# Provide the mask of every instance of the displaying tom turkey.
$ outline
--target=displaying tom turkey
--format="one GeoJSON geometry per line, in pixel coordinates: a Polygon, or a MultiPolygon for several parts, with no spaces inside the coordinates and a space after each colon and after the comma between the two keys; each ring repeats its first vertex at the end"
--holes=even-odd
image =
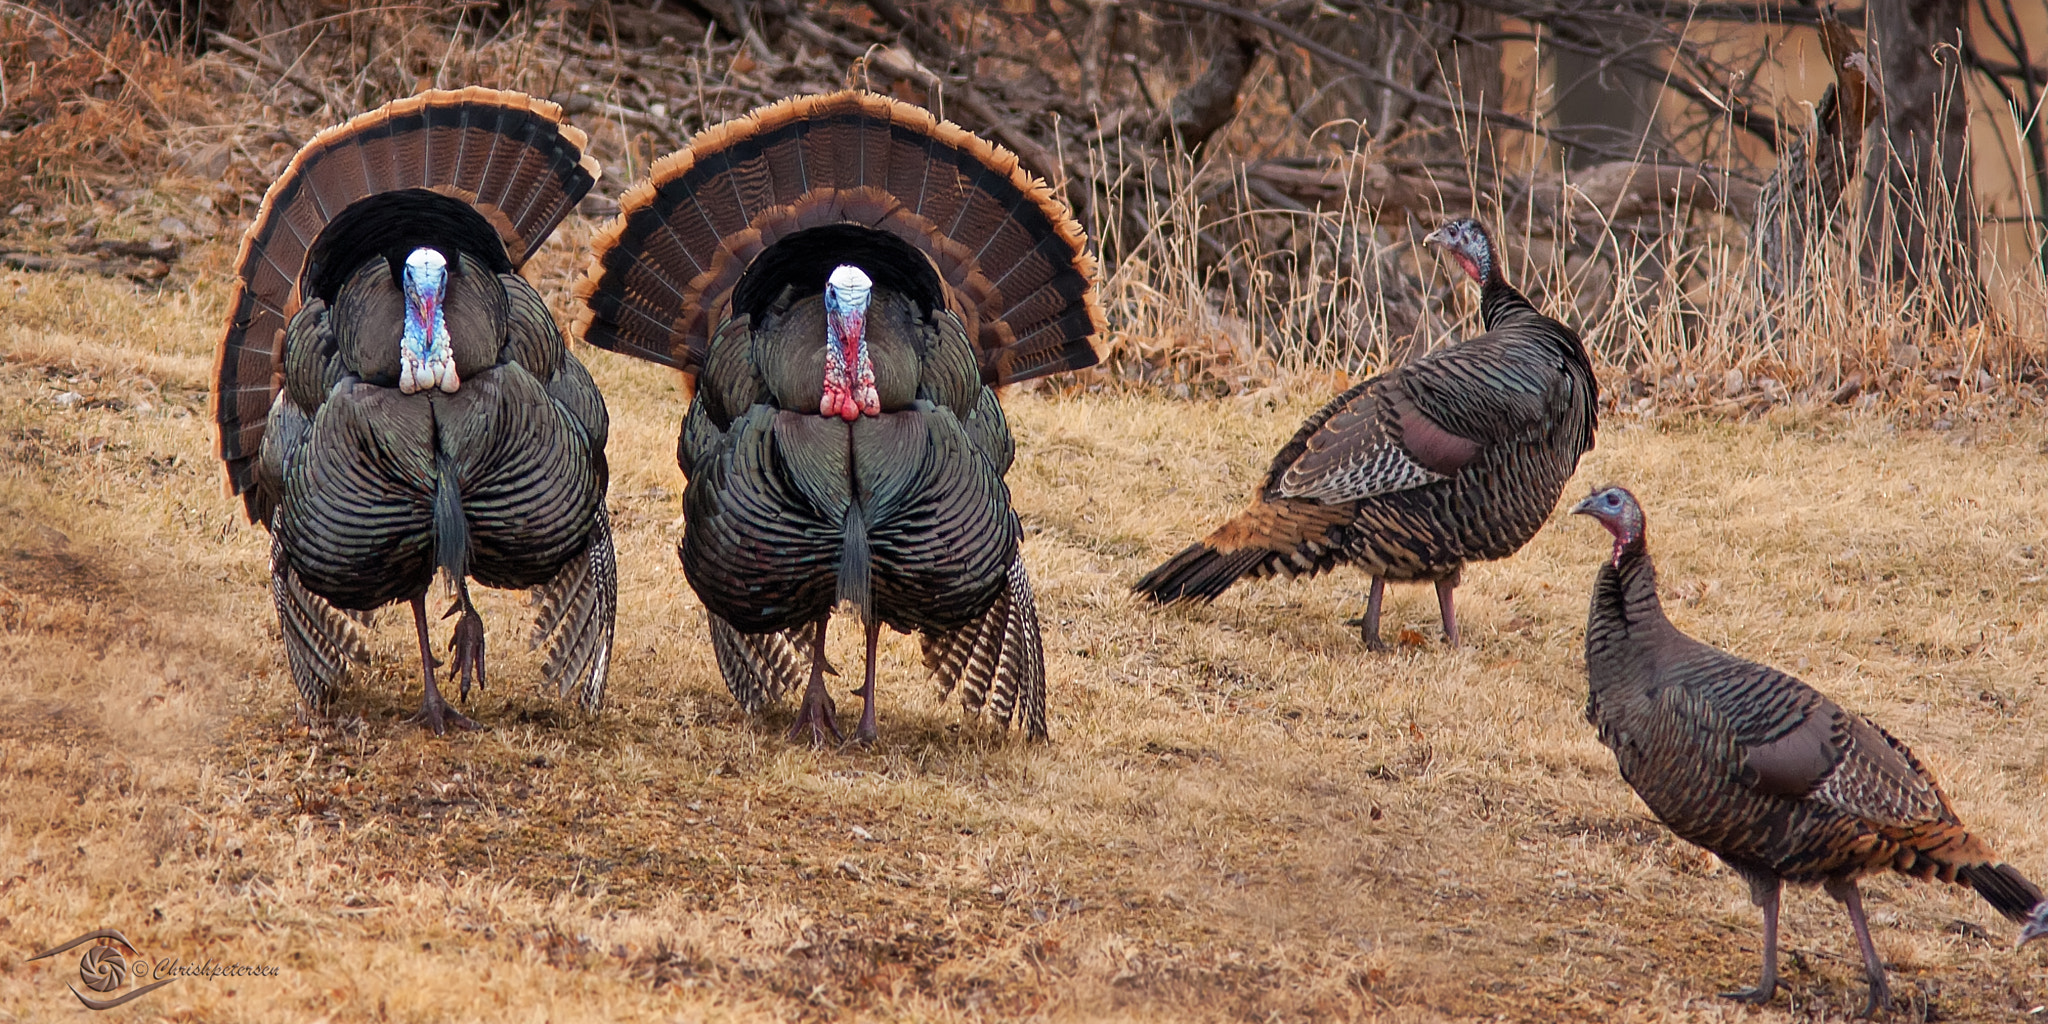
{"type": "Polygon", "coordinates": [[[1030,738],[1046,735],[1043,658],[1033,598],[1005,479],[1013,442],[993,387],[1095,363],[1091,339],[1103,326],[1083,234],[1063,205],[1010,154],[912,105],[857,91],[783,101],[703,132],[625,195],[618,219],[598,238],[575,329],[592,344],[681,369],[695,387],[677,449],[687,484],[680,556],[686,576],[708,611],[716,660],[732,693],[749,711],[801,684],[805,692],[790,738],[840,736],[826,682],[825,629],[834,606],[848,601],[861,617],[867,650],[858,741],[876,737],[875,660],[880,624],[921,635],[924,660],[946,693],[958,684],[966,709],[1008,725],[1018,713],[1030,738]]]}
{"type": "Polygon", "coordinates": [[[1713,852],[1745,879],[1764,917],[1763,970],[1757,987],[1725,995],[1756,1004],[1768,1001],[1777,988],[1778,910],[1783,883],[1819,884],[1846,908],[1866,965],[1869,987],[1865,1016],[1890,1004],[1886,973],[1869,933],[1856,880],[1884,870],[1969,885],[2009,920],[2022,921],[2042,902],[2041,892],[1962,825],[1933,776],[1906,747],[1869,719],[1844,709],[1797,678],[1711,647],[1680,632],[1664,615],[1647,546],[1643,511],[1630,491],[1610,486],[1581,501],[1572,512],[1593,516],[1613,534],[1612,557],[1596,578],[1587,630],[1588,718],[1615,756],[1621,773],[1657,817],[1682,838],[1713,852]]]}
{"type": "Polygon", "coordinates": [[[1506,280],[1490,235],[1477,220],[1459,219],[1439,227],[1424,242],[1443,248],[1479,285],[1484,332],[1359,383],[1313,414],[1275,457],[1249,508],[1143,577],[1133,589],[1159,602],[1214,599],[1241,577],[1314,575],[1349,562],[1372,576],[1365,615],[1353,621],[1369,649],[1383,650],[1378,626],[1386,582],[1433,581],[1447,640],[1454,647],[1460,638],[1452,596],[1465,563],[1506,557],[1523,547],[1547,519],[1581,456],[1594,446],[1598,392],[1587,351],[1574,331],[1540,312],[1506,280]]]}
{"type": "Polygon", "coordinates": [[[389,104],[318,134],[271,187],[242,244],[229,324],[219,346],[214,409],[231,489],[272,536],[272,588],[290,670],[306,710],[320,709],[367,651],[357,630],[364,613],[393,602],[411,604],[425,680],[418,720],[436,732],[475,724],[447,705],[437,688],[425,597],[438,570],[455,590],[454,658],[463,693],[486,682],[484,632],[466,582],[535,591],[535,646],[552,637],[544,671],[560,692],[594,709],[602,702],[616,605],[613,549],[605,513],[607,417],[601,397],[538,294],[517,272],[598,178],[582,132],[560,122],[557,106],[514,93],[474,88],[429,92],[389,104]]]}

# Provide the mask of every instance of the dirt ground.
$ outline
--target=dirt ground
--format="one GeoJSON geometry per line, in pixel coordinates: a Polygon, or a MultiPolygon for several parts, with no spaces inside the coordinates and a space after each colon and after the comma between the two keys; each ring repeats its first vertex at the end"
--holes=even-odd
{"type": "MultiPolygon", "coordinates": [[[[585,350],[613,414],[611,506],[624,574],[609,708],[589,718],[542,691],[522,597],[486,591],[494,683],[466,708],[490,728],[439,739],[401,721],[419,700],[409,617],[387,610],[374,630],[375,667],[313,728],[298,724],[266,587],[267,539],[222,492],[205,397],[229,250],[203,250],[159,288],[79,274],[0,274],[0,1021],[79,1018],[77,950],[30,963],[33,953],[95,928],[118,928],[148,956],[275,967],[259,977],[184,977],[103,1017],[176,1021],[461,1020],[1837,1020],[1862,1004],[1862,974],[1844,915],[1817,891],[1794,892],[1785,909],[1787,991],[1763,1011],[1722,1003],[1714,993],[1754,982],[1760,923],[1740,881],[1650,819],[1582,718],[1584,601],[1607,536],[1563,512],[1515,559],[1470,568],[1459,594],[1468,646],[1442,648],[1428,587],[1395,587],[1387,615],[1401,649],[1371,656],[1341,620],[1361,611],[1362,575],[1242,585],[1209,608],[1152,609],[1130,598],[1129,583],[1241,504],[1269,454],[1339,382],[1307,379],[1259,396],[1209,401],[1023,391],[1007,397],[1020,455],[1010,477],[1046,632],[1053,742],[1028,746],[938,701],[907,637],[884,641],[880,746],[815,752],[780,739],[790,708],[751,720],[722,690],[700,610],[676,564],[682,482],[673,460],[681,391],[666,372],[585,350]]],[[[1702,638],[1793,671],[1902,736],[1939,773],[1963,817],[2034,878],[2047,878],[2048,428],[2018,419],[1938,433],[1898,431],[1873,415],[1781,409],[1758,421],[1644,421],[1612,414],[1568,496],[1617,480],[1643,497],[1673,619],[1702,638]]],[[[1865,896],[1906,1020],[2037,1021],[2048,998],[2048,949],[2011,950],[2012,927],[1962,890],[1880,878],[1865,896]]],[[[552,245],[536,274],[560,302],[580,226],[552,245]]],[[[832,638],[835,664],[859,665],[844,618],[832,638]]]]}

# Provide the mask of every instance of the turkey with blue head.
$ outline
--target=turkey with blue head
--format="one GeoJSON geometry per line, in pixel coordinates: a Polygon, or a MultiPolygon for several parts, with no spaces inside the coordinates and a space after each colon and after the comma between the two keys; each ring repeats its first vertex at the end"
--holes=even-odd
{"type": "Polygon", "coordinates": [[[486,682],[483,623],[470,600],[467,582],[532,591],[538,610],[533,643],[552,640],[543,671],[558,689],[594,709],[603,700],[615,604],[615,562],[605,510],[607,417],[601,397],[536,290],[517,272],[594,183],[599,173],[581,132],[560,122],[558,107],[520,94],[474,88],[428,92],[389,104],[321,133],[303,148],[270,190],[243,241],[229,323],[218,350],[214,410],[231,489],[272,536],[272,591],[293,679],[307,711],[321,709],[367,652],[359,628],[375,608],[406,601],[414,615],[425,681],[418,720],[436,732],[475,724],[445,703],[437,687],[425,599],[437,572],[454,592],[454,658],[463,693],[486,682]]]}
{"type": "Polygon", "coordinates": [[[702,132],[623,197],[620,216],[596,241],[575,330],[591,344],[682,369],[694,389],[677,450],[687,482],[681,560],[687,578],[709,612],[712,645],[727,686],[749,711],[799,686],[804,693],[791,739],[839,737],[834,704],[825,686],[825,631],[832,609],[845,601],[861,616],[867,650],[858,741],[876,738],[875,661],[880,625],[920,634],[924,660],[945,693],[958,686],[965,707],[1040,738],[1046,734],[1043,656],[1031,586],[1019,553],[1020,528],[1005,481],[1014,442],[993,387],[1096,363],[1091,340],[1103,327],[1084,236],[1065,207],[1010,154],[920,108],[873,94],[849,92],[787,100],[702,132]]]}

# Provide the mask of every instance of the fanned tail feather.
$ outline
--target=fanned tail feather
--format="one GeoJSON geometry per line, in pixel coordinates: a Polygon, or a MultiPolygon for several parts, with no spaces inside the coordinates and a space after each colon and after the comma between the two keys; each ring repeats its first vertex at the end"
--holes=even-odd
{"type": "Polygon", "coordinates": [[[742,633],[725,619],[711,613],[709,620],[712,645],[723,677],[737,702],[749,713],[758,713],[767,703],[777,700],[806,684],[815,649],[815,624],[782,631],[754,634],[742,633]]]}
{"type": "Polygon", "coordinates": [[[612,649],[617,592],[616,558],[607,514],[600,506],[586,555],[571,560],[553,579],[532,590],[531,602],[537,611],[529,646],[534,649],[551,640],[542,672],[564,698],[574,689],[582,706],[593,712],[602,707],[612,649]]]}
{"type": "MultiPolygon", "coordinates": [[[[514,270],[536,251],[599,177],[582,131],[561,122],[557,105],[518,93],[473,87],[455,91],[431,91],[401,99],[321,132],[299,152],[271,187],[242,241],[228,323],[217,349],[212,403],[221,455],[233,493],[250,495],[271,400],[282,384],[284,330],[303,302],[326,286],[317,266],[325,255],[332,286],[354,268],[360,248],[457,226],[484,243],[496,270],[514,270]],[[359,205],[374,194],[393,201],[359,205]]],[[[252,521],[259,509],[251,498],[252,521]]]]}
{"type": "Polygon", "coordinates": [[[1038,741],[1047,738],[1045,677],[1042,645],[1033,592],[1021,556],[1011,564],[1007,588],[980,618],[955,631],[923,634],[921,638],[923,661],[940,682],[942,698],[958,685],[964,710],[975,715],[986,709],[992,719],[1007,729],[1021,710],[1026,737],[1038,741]]]}
{"type": "Polygon", "coordinates": [[[292,678],[306,708],[313,711],[323,707],[346,680],[351,668],[368,664],[369,652],[357,624],[367,623],[368,613],[342,611],[306,588],[282,556],[280,541],[272,540],[272,590],[292,678]]]}
{"type": "Polygon", "coordinates": [[[648,179],[625,193],[618,218],[594,241],[590,267],[577,289],[579,310],[573,333],[593,345],[693,372],[701,365],[719,316],[759,314],[784,282],[815,292],[836,263],[854,261],[876,276],[877,285],[961,314],[986,384],[1009,383],[1096,363],[1092,340],[1104,327],[1086,235],[1068,209],[1010,153],[914,105],[859,91],[791,98],[704,130],[685,148],[656,162],[648,179]],[[800,235],[830,244],[786,244],[800,235]]]}

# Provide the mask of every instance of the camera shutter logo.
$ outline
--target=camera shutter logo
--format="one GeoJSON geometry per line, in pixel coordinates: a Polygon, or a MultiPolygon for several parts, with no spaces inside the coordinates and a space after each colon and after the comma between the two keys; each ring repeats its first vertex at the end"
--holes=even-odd
{"type": "MultiPolygon", "coordinates": [[[[146,977],[148,959],[117,929],[100,929],[80,936],[64,944],[38,953],[28,958],[32,961],[55,955],[89,942],[96,942],[80,958],[79,977],[86,989],[99,993],[111,993],[122,987],[133,973],[146,977]],[[134,956],[143,970],[131,972],[129,956],[134,956]],[[105,944],[100,940],[113,940],[118,946],[105,944]]],[[[95,999],[80,991],[77,986],[67,986],[82,1004],[91,1010],[106,1010],[122,1005],[180,979],[169,977],[140,986],[110,999],[95,999]]]]}

